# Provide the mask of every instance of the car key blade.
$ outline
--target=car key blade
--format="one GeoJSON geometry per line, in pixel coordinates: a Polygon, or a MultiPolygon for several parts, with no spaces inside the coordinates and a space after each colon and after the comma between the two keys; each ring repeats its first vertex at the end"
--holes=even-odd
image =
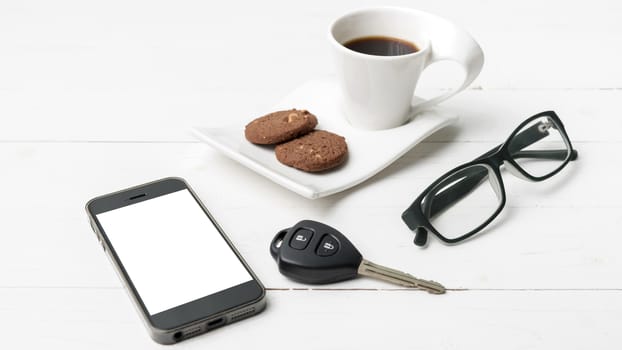
{"type": "Polygon", "coordinates": [[[388,282],[406,287],[423,289],[432,294],[441,294],[445,293],[445,288],[440,283],[433,281],[419,279],[407,273],[376,264],[363,258],[358,269],[359,274],[374,278],[383,280],[388,282]]]}

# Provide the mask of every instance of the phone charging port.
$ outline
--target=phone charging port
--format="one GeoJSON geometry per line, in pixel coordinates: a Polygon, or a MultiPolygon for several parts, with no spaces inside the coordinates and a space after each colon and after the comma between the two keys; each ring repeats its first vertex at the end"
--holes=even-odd
{"type": "Polygon", "coordinates": [[[206,327],[208,330],[216,328],[223,325],[225,320],[223,317],[221,317],[207,322],[206,327]]]}

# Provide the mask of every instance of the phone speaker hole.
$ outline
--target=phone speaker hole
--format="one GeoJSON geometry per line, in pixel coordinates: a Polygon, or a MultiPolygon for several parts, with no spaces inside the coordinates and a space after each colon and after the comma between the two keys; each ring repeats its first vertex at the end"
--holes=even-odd
{"type": "Polygon", "coordinates": [[[249,307],[251,308],[244,309],[232,314],[231,319],[232,322],[237,321],[244,318],[248,317],[255,313],[255,308],[253,307],[249,307]]]}
{"type": "Polygon", "coordinates": [[[175,341],[179,341],[183,339],[187,339],[194,336],[201,334],[203,330],[201,326],[197,326],[185,330],[183,331],[179,331],[174,334],[173,337],[175,341]]]}

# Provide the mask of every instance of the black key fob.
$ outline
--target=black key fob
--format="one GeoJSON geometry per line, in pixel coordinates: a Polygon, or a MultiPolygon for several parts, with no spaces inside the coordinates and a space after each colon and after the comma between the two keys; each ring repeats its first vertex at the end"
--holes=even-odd
{"type": "Polygon", "coordinates": [[[312,284],[323,284],[336,282],[353,278],[357,276],[358,268],[362,260],[362,256],[359,252],[345,236],[335,229],[327,225],[312,220],[302,220],[292,227],[278,232],[272,241],[270,247],[271,256],[275,259],[281,273],[288,277],[301,282],[312,284]]]}

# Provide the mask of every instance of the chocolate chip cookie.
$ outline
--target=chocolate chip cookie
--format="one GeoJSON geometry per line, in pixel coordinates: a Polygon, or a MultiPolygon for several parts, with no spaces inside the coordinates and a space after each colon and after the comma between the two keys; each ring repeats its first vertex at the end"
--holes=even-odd
{"type": "Polygon", "coordinates": [[[276,146],[275,150],[277,159],[284,164],[308,172],[318,172],[330,169],[336,167],[345,161],[348,151],[346,142],[344,137],[322,130],[315,130],[304,136],[276,146]]]}
{"type": "Polygon", "coordinates": [[[258,118],[246,125],[245,130],[245,138],[252,143],[264,145],[276,144],[291,140],[295,138],[311,132],[317,124],[317,117],[306,110],[290,109],[292,110],[286,110],[274,112],[258,118]]]}

